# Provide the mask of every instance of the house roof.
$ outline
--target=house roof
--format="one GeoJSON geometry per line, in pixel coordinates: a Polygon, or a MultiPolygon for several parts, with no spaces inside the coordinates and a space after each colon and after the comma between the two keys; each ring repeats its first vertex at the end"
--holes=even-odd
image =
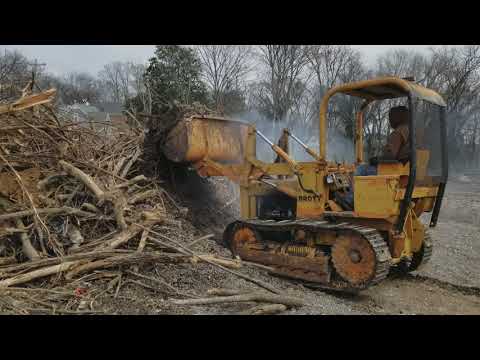
{"type": "Polygon", "coordinates": [[[70,106],[70,108],[73,110],[79,110],[84,113],[86,114],[94,112],[98,112],[100,110],[96,107],[91,105],[79,104],[75,104],[70,106]]]}
{"type": "Polygon", "coordinates": [[[121,114],[124,109],[124,108],[122,103],[109,102],[106,102],[102,103],[98,103],[94,105],[99,109],[97,110],[108,113],[112,113],[121,114]]]}
{"type": "Polygon", "coordinates": [[[108,113],[104,112],[96,111],[98,112],[92,112],[88,114],[89,118],[94,121],[98,121],[103,122],[107,121],[108,113]]]}

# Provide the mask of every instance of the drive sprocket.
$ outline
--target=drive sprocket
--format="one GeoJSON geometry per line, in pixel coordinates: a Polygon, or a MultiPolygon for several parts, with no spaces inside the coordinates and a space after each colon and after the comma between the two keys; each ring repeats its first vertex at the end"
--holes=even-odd
{"type": "Polygon", "coordinates": [[[239,224],[234,226],[229,244],[230,250],[234,256],[238,255],[238,249],[248,244],[250,245],[255,244],[260,244],[261,238],[259,232],[252,228],[244,225],[239,224]]]}
{"type": "Polygon", "coordinates": [[[351,236],[341,235],[335,242],[332,248],[331,254],[334,267],[337,273],[345,280],[354,285],[359,285],[365,283],[367,283],[375,277],[376,271],[376,253],[370,242],[364,237],[360,236],[357,234],[352,234],[351,236]]]}

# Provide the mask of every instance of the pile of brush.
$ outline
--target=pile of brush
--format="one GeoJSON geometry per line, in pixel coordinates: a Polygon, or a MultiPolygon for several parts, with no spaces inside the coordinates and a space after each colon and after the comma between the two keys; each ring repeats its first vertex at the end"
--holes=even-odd
{"type": "Polygon", "coordinates": [[[143,168],[145,173],[152,176],[162,176],[167,177],[171,174],[181,170],[178,165],[167,160],[163,153],[161,147],[169,131],[180,121],[193,115],[200,116],[219,116],[218,113],[208,108],[204,105],[196,102],[192,104],[182,104],[176,101],[165,104],[161,107],[156,115],[139,113],[138,115],[144,124],[145,134],[143,149],[145,162],[148,163],[148,167],[143,168]]]}
{"type": "MultiPolygon", "coordinates": [[[[5,289],[29,283],[39,284],[47,279],[54,282],[71,280],[99,269],[107,269],[121,265],[155,261],[177,261],[178,256],[171,251],[173,244],[162,245],[162,239],[154,240],[158,246],[150,251],[144,251],[147,241],[155,237],[153,227],[159,232],[167,228],[180,228],[185,209],[178,207],[172,198],[159,186],[159,182],[145,177],[139,172],[142,150],[143,130],[132,129],[126,133],[112,129],[108,136],[101,136],[84,124],[58,117],[49,103],[55,92],[51,90],[43,93],[23,97],[17,102],[0,106],[0,288],[5,289]]],[[[10,304],[11,309],[19,308],[10,304]]]]}
{"type": "Polygon", "coordinates": [[[113,128],[102,136],[87,124],[59,116],[51,104],[56,90],[49,90],[34,95],[26,94],[13,103],[0,105],[0,313],[32,314],[37,313],[93,313],[95,300],[104,295],[117,297],[123,283],[131,282],[177,298],[199,298],[194,293],[179,290],[159,278],[153,278],[141,273],[142,267],[149,264],[205,263],[278,294],[272,286],[234,270],[249,264],[209,254],[198,254],[190,249],[193,245],[214,235],[210,234],[195,239],[185,228],[187,209],[178,206],[174,198],[163,189],[160,180],[146,177],[142,172],[144,129],[117,130],[113,128]]]}

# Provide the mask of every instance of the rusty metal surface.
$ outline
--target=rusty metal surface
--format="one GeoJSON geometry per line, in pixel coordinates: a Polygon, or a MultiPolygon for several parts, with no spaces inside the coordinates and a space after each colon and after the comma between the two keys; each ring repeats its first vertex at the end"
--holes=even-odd
{"type": "Polygon", "coordinates": [[[340,85],[331,89],[331,93],[343,93],[364,98],[368,100],[380,100],[407,96],[408,94],[428,102],[441,106],[446,106],[444,99],[438,93],[433,90],[429,89],[410,81],[395,77],[383,77],[374,79],[361,81],[340,85]]]}
{"type": "Polygon", "coordinates": [[[375,252],[371,244],[366,239],[355,234],[348,236],[340,236],[335,242],[332,248],[332,260],[336,270],[342,278],[353,284],[359,284],[369,281],[375,274],[376,263],[375,252]]]}
{"type": "Polygon", "coordinates": [[[165,155],[171,160],[177,162],[197,162],[206,159],[226,163],[240,163],[244,162],[247,135],[249,126],[237,121],[220,120],[216,118],[200,118],[194,117],[189,119],[180,121],[169,133],[163,147],[165,155]]]}
{"type": "MultiPolygon", "coordinates": [[[[275,267],[274,273],[296,279],[318,283],[335,290],[357,291],[379,282],[387,276],[391,258],[387,245],[382,236],[374,229],[363,226],[350,224],[346,222],[340,223],[332,223],[328,221],[305,219],[278,221],[253,219],[235,222],[228,227],[224,238],[231,243],[236,233],[243,234],[237,238],[250,239],[249,232],[242,230],[246,227],[257,233],[262,233],[263,238],[257,242],[247,241],[243,242],[244,246],[238,247],[233,251],[243,259],[275,267]],[[330,256],[320,247],[305,246],[305,238],[300,236],[301,243],[297,244],[277,242],[265,239],[268,235],[268,231],[279,232],[289,232],[302,230],[307,234],[314,233],[318,235],[324,232],[335,233],[339,236],[353,237],[357,236],[365,241],[373,249],[374,267],[373,275],[368,280],[364,277],[359,280],[348,281],[333,274],[335,270],[329,263],[330,256]]],[[[256,239],[260,239],[259,235],[256,239]]]]}
{"type": "Polygon", "coordinates": [[[247,227],[243,227],[241,228],[235,229],[231,243],[231,250],[234,255],[242,255],[241,250],[246,246],[250,244],[254,245],[259,244],[261,240],[258,233],[251,228],[247,227]]]}
{"type": "Polygon", "coordinates": [[[405,234],[395,234],[391,231],[389,234],[389,247],[393,258],[399,258],[401,255],[403,251],[405,244],[405,234]]]}

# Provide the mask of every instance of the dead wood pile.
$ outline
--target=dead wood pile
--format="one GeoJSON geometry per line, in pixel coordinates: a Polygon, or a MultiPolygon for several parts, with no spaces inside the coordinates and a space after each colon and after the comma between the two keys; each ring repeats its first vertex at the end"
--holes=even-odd
{"type": "Polygon", "coordinates": [[[161,145],[169,131],[180,121],[185,118],[195,115],[214,116],[219,114],[202,104],[196,102],[188,105],[174,101],[166,104],[160,109],[158,114],[153,115],[141,114],[137,115],[144,119],[145,135],[143,150],[145,162],[149,165],[143,171],[149,175],[168,177],[173,168],[177,167],[178,165],[171,163],[163,155],[161,145]]]}
{"type": "MultiPolygon", "coordinates": [[[[174,297],[197,298],[194,294],[182,292],[165,282],[138,273],[142,265],[152,263],[205,263],[250,282],[272,293],[279,293],[273,286],[236,271],[245,263],[212,255],[198,254],[167,234],[180,234],[186,213],[162,187],[159,180],[146,177],[142,172],[144,129],[130,129],[128,133],[112,131],[109,136],[101,136],[82,124],[65,118],[59,118],[47,99],[51,99],[52,89],[46,95],[42,93],[32,99],[24,97],[15,103],[20,106],[3,105],[3,112],[0,116],[0,313],[32,314],[37,313],[95,313],[94,300],[106,293],[117,295],[123,283],[129,282],[152,288],[139,280],[144,279],[161,286],[162,292],[174,297]],[[99,288],[91,286],[96,280],[106,286],[99,288]],[[88,303],[82,296],[89,291],[88,303]],[[126,275],[135,278],[126,281],[126,275]]],[[[207,235],[192,241],[190,245],[211,237],[207,235]]]]}

